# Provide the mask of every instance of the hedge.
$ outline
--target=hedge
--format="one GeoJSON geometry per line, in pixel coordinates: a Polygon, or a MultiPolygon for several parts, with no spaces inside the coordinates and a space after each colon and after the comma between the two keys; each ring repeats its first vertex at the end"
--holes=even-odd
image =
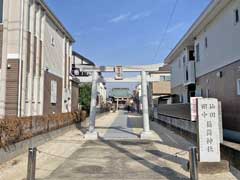
{"type": "Polygon", "coordinates": [[[4,148],[8,146],[9,145],[19,142],[37,135],[49,132],[53,130],[61,128],[81,121],[80,116],[80,112],[70,112],[72,113],[51,114],[53,115],[40,116],[18,117],[7,117],[4,119],[0,119],[0,148],[4,147],[4,148]]]}

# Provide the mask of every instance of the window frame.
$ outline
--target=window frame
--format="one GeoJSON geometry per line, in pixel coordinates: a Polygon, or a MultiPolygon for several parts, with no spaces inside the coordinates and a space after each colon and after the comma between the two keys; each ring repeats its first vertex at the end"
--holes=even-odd
{"type": "Polygon", "coordinates": [[[237,95],[240,96],[240,78],[239,79],[238,78],[236,82],[237,84],[237,95]]]}

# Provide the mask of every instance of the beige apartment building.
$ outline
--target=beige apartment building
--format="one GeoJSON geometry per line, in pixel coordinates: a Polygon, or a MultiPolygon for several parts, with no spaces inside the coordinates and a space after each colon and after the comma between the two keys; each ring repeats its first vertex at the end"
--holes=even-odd
{"type": "Polygon", "coordinates": [[[71,90],[72,82],[69,75],[71,66],[73,38],[63,25],[44,2],[43,0],[0,0],[1,15],[0,34],[0,91],[0,117],[9,116],[27,116],[67,112],[71,111],[71,90]]]}
{"type": "Polygon", "coordinates": [[[188,31],[182,38],[165,60],[165,63],[170,65],[172,74],[171,83],[171,87],[172,93],[179,96],[179,103],[189,103],[190,97],[196,96],[207,97],[213,97],[222,102],[223,124],[225,137],[238,137],[238,141],[240,141],[240,63],[240,14],[240,0],[213,0],[210,4],[195,22],[188,31]]]}
{"type": "Polygon", "coordinates": [[[153,99],[149,99],[156,105],[161,104],[170,104],[171,102],[171,77],[170,66],[164,66],[159,68],[159,71],[151,72],[150,71],[149,76],[155,78],[159,78],[160,81],[158,82],[150,82],[149,85],[149,89],[150,97],[153,99]]]}

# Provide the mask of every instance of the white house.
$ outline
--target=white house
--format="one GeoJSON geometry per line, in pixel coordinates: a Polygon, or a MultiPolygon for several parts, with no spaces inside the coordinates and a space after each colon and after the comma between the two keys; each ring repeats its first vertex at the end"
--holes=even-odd
{"type": "Polygon", "coordinates": [[[222,102],[223,116],[223,125],[225,130],[232,133],[240,132],[240,49],[240,19],[239,15],[240,9],[240,0],[213,0],[182,38],[176,46],[165,59],[165,63],[170,64],[172,76],[171,81],[171,87],[172,93],[179,96],[179,102],[184,103],[188,103],[191,96],[216,97],[222,102]]]}

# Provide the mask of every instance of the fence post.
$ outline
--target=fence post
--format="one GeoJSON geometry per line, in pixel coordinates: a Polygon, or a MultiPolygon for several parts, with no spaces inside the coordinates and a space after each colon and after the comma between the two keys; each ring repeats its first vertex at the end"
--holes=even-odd
{"type": "Polygon", "coordinates": [[[36,154],[37,148],[33,147],[35,148],[29,148],[28,155],[28,163],[27,176],[27,180],[35,180],[35,176],[36,164],[36,154]]]}
{"type": "Polygon", "coordinates": [[[198,175],[197,160],[197,147],[193,146],[195,147],[192,147],[190,148],[189,157],[190,175],[190,179],[193,180],[198,180],[198,175]]]}

